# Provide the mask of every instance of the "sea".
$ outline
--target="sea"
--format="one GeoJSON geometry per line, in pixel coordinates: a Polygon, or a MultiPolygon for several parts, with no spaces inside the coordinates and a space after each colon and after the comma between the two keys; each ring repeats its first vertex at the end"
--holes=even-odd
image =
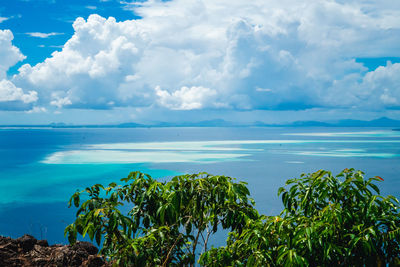
{"type": "MultiPolygon", "coordinates": [[[[226,175],[248,183],[248,187],[260,213],[268,215],[278,215],[282,209],[281,201],[277,194],[278,188],[284,185],[286,180],[298,177],[303,173],[308,173],[323,169],[331,171],[335,175],[345,168],[353,168],[364,171],[366,177],[380,176],[385,180],[379,184],[382,195],[393,195],[400,199],[400,132],[389,128],[363,128],[309,127],[305,128],[293,127],[286,128],[272,127],[210,127],[200,127],[150,128],[0,128],[0,235],[15,237],[30,234],[39,239],[47,239],[51,244],[58,243],[64,244],[68,243],[63,233],[66,226],[74,221],[76,208],[68,208],[68,200],[73,193],[93,184],[107,184],[125,177],[132,171],[139,171],[150,174],[152,177],[165,180],[177,175],[189,173],[206,172],[217,175],[226,175]]],[[[222,239],[216,243],[223,243],[222,239]]]]}

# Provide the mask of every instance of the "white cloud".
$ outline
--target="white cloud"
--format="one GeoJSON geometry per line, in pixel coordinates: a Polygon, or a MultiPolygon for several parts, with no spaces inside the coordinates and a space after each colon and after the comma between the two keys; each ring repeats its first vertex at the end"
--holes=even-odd
{"type": "Polygon", "coordinates": [[[383,104],[388,105],[398,105],[399,103],[397,99],[395,97],[391,96],[389,90],[386,88],[385,88],[383,93],[380,97],[380,101],[381,100],[383,104]]]}
{"type": "Polygon", "coordinates": [[[261,92],[272,92],[273,90],[268,88],[264,88],[256,87],[256,91],[261,92]]]}
{"type": "Polygon", "coordinates": [[[0,30],[0,98],[0,109],[5,109],[9,110],[30,108],[26,104],[32,103],[37,101],[38,97],[37,92],[32,90],[25,94],[22,88],[15,86],[16,85],[7,79],[7,72],[9,68],[25,58],[18,48],[12,45],[13,35],[11,31],[7,30],[0,30]],[[4,102],[6,104],[4,107],[4,102]]]}
{"type": "Polygon", "coordinates": [[[29,91],[28,94],[24,94],[24,93],[22,89],[17,87],[11,82],[7,80],[3,79],[4,80],[0,80],[0,102],[17,101],[22,101],[23,103],[27,103],[36,102],[38,98],[37,93],[38,92],[33,91],[29,91]]]}
{"type": "Polygon", "coordinates": [[[359,74],[350,74],[341,80],[333,83],[332,87],[328,88],[327,93],[324,98],[324,105],[334,107],[345,107],[358,106],[358,108],[368,110],[378,110],[384,108],[400,107],[400,63],[392,64],[389,61],[386,66],[381,66],[374,70],[367,73],[363,76],[359,74]]]}
{"type": "Polygon", "coordinates": [[[21,61],[26,58],[20,51],[18,48],[12,45],[12,41],[14,37],[11,31],[9,30],[0,30],[0,80],[5,78],[6,77],[6,73],[10,67],[14,65],[18,62],[21,61]]]}
{"type": "Polygon", "coordinates": [[[155,103],[167,109],[182,110],[211,108],[246,109],[284,109],[292,110],[322,107],[364,108],[375,98],[380,109],[399,105],[397,77],[397,64],[368,72],[362,64],[355,61],[357,57],[399,56],[400,34],[400,9],[388,0],[383,4],[373,2],[355,1],[346,2],[317,0],[296,1],[292,0],[252,0],[191,1],[177,0],[164,2],[154,0],[145,2],[120,2],[137,13],[142,19],[118,22],[113,18],[106,19],[93,14],[86,20],[79,18],[73,23],[74,34],[61,50],[55,52],[45,61],[34,66],[25,65],[20,68],[20,73],[12,81],[21,88],[32,88],[39,93],[41,105],[48,104],[60,107],[98,109],[129,106],[138,107],[155,107],[155,103]],[[60,91],[58,99],[51,94],[60,91]]]}
{"type": "Polygon", "coordinates": [[[1,23],[9,19],[8,17],[0,17],[0,23],[1,23]]]}
{"type": "Polygon", "coordinates": [[[178,90],[171,93],[165,90],[162,90],[158,85],[155,89],[158,100],[157,100],[160,105],[168,108],[174,110],[185,110],[200,109],[206,107],[213,106],[215,102],[211,99],[217,95],[216,91],[208,88],[192,86],[194,87],[189,88],[185,86],[178,90]]]}
{"type": "Polygon", "coordinates": [[[95,6],[87,5],[89,6],[85,6],[85,8],[92,10],[96,10],[98,8],[95,6]]]}
{"type": "Polygon", "coordinates": [[[68,96],[62,97],[57,93],[53,93],[52,96],[53,100],[50,103],[50,105],[56,106],[58,108],[62,108],[62,107],[67,105],[71,105],[72,103],[68,96]]]}
{"type": "Polygon", "coordinates": [[[43,38],[48,38],[52,36],[60,35],[64,34],[62,33],[53,32],[49,33],[33,32],[30,32],[26,33],[26,34],[32,37],[43,38]]]}
{"type": "Polygon", "coordinates": [[[29,110],[25,112],[29,114],[36,113],[46,113],[48,110],[44,107],[40,107],[36,106],[34,107],[30,110],[29,110]]]}
{"type": "Polygon", "coordinates": [[[368,72],[364,77],[361,86],[362,90],[366,93],[363,94],[364,97],[368,95],[371,105],[378,105],[380,104],[384,106],[395,107],[400,107],[400,63],[392,64],[389,61],[386,66],[382,66],[378,68],[374,71],[368,72]],[[378,103],[380,99],[381,103],[378,103]]]}
{"type": "Polygon", "coordinates": [[[1,23],[10,19],[19,18],[23,17],[22,16],[21,14],[17,14],[17,15],[6,17],[1,17],[0,15],[0,23],[1,23]]]}

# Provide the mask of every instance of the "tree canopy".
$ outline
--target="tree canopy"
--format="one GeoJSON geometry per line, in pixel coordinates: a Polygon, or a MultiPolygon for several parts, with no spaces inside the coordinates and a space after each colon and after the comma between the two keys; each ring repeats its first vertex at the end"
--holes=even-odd
{"type": "Polygon", "coordinates": [[[102,246],[101,253],[120,265],[150,266],[161,265],[193,265],[197,262],[204,266],[381,266],[388,264],[399,265],[400,249],[400,226],[399,201],[393,196],[381,196],[377,183],[382,182],[382,178],[378,176],[364,180],[363,172],[352,169],[345,169],[335,177],[328,171],[321,170],[287,181],[285,186],[277,190],[285,209],[277,216],[260,215],[255,208],[255,204],[245,183],[226,176],[216,176],[205,173],[177,176],[165,182],[161,182],[139,172],[132,172],[128,177],[121,180],[122,185],[112,183],[106,187],[98,184],[76,193],[71,197],[70,204],[78,207],[77,219],[64,230],[71,243],[75,243],[78,233],[83,236],[87,235],[102,246]],[[226,246],[209,249],[208,238],[221,228],[230,230],[226,246]],[[82,194],[88,195],[81,201],[82,194]]]}
{"type": "Polygon", "coordinates": [[[215,176],[205,173],[177,176],[166,182],[160,182],[143,173],[137,172],[131,172],[128,177],[121,180],[124,184],[120,186],[113,182],[106,187],[98,184],[74,194],[70,200],[78,209],[76,221],[67,227],[65,231],[71,243],[76,242],[77,232],[83,236],[88,235],[91,240],[95,239],[98,245],[102,245],[101,253],[115,260],[118,265],[150,266],[159,265],[191,265],[195,263],[196,253],[207,251],[209,237],[217,231],[219,227],[240,233],[250,218],[255,220],[260,216],[254,207],[254,202],[249,196],[249,191],[244,182],[236,183],[233,178],[224,176],[215,176]],[[83,193],[87,193],[89,198],[81,204],[80,198],[83,193]]]}

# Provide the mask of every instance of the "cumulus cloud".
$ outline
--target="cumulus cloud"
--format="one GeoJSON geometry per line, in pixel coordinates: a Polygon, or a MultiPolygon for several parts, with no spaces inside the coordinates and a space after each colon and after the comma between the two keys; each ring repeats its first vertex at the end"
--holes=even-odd
{"type": "Polygon", "coordinates": [[[25,95],[22,89],[17,87],[11,82],[7,80],[4,79],[0,81],[0,102],[15,101],[21,101],[24,103],[29,103],[37,101],[38,97],[37,96],[37,92],[33,91],[30,91],[26,94],[25,95]]]}
{"type": "Polygon", "coordinates": [[[253,0],[192,1],[176,0],[166,2],[154,0],[145,2],[124,3],[128,9],[132,9],[141,19],[118,22],[114,19],[91,15],[87,20],[78,17],[73,24],[74,33],[61,50],[55,52],[43,62],[34,66],[24,65],[11,82],[22,88],[32,88],[39,93],[40,105],[49,104],[58,107],[100,109],[129,106],[140,107],[150,107],[156,104],[167,109],[182,110],[211,108],[238,109],[275,109],[294,110],[318,107],[364,107],[374,99],[379,102],[379,108],[391,108],[399,104],[398,64],[384,66],[369,72],[356,58],[367,57],[399,56],[400,34],[400,9],[393,8],[392,2],[386,1],[382,4],[369,1],[335,1],[313,0],[302,1],[284,0],[253,0]]]}
{"type": "Polygon", "coordinates": [[[217,92],[208,88],[200,87],[193,87],[189,88],[185,86],[171,94],[168,91],[162,90],[158,85],[155,89],[158,100],[157,100],[160,105],[174,110],[186,110],[199,109],[215,105],[215,103],[212,98],[216,96],[217,92]]]}
{"type": "Polygon", "coordinates": [[[380,103],[382,106],[395,107],[400,108],[400,63],[392,64],[389,61],[386,66],[382,66],[373,71],[367,73],[364,77],[361,86],[362,90],[366,92],[362,95],[369,95],[371,104],[375,104],[379,106],[380,103]]]}
{"type": "Polygon", "coordinates": [[[0,98],[0,109],[13,110],[20,110],[29,109],[31,104],[38,100],[38,95],[36,91],[30,89],[26,94],[22,88],[16,86],[14,83],[7,79],[7,72],[9,68],[26,57],[21,53],[19,49],[12,44],[13,36],[12,32],[8,30],[0,30],[0,98]]]}
{"type": "Polygon", "coordinates": [[[13,46],[12,41],[15,38],[10,30],[0,30],[0,79],[4,79],[6,77],[6,73],[10,67],[16,64],[17,62],[21,61],[26,58],[20,51],[17,47],[13,46]]]}
{"type": "Polygon", "coordinates": [[[62,108],[64,106],[70,105],[72,104],[71,100],[70,100],[68,95],[63,97],[59,95],[64,93],[62,92],[55,92],[51,94],[53,95],[52,96],[53,100],[51,100],[50,105],[56,106],[58,108],[62,108]]]}
{"type": "Polygon", "coordinates": [[[359,74],[351,74],[347,75],[341,80],[337,80],[333,82],[332,87],[328,88],[324,97],[324,105],[332,107],[346,107],[358,105],[364,109],[377,110],[384,108],[400,108],[400,63],[393,64],[389,61],[386,66],[381,66],[374,70],[368,72],[363,75],[359,74]]]}

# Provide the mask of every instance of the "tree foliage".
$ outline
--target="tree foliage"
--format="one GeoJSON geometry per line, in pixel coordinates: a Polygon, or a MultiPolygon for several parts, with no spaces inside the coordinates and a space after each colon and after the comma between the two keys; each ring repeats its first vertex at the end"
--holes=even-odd
{"type": "Polygon", "coordinates": [[[399,264],[400,250],[400,226],[399,201],[393,196],[381,197],[377,183],[383,180],[380,176],[364,179],[362,172],[347,168],[335,177],[330,172],[322,170],[286,181],[286,186],[279,189],[277,194],[281,197],[284,208],[279,216],[258,215],[245,183],[236,181],[232,178],[224,176],[215,176],[205,173],[177,176],[166,182],[161,182],[139,172],[132,172],[128,177],[121,180],[122,186],[112,183],[106,187],[98,184],[76,193],[71,197],[70,204],[78,207],[77,219],[64,230],[71,243],[75,242],[78,234],[88,236],[102,246],[101,252],[119,265],[149,266],[194,265],[197,259],[202,266],[381,266],[399,264]],[[226,246],[208,250],[208,238],[219,229],[231,229],[226,246]],[[87,194],[85,200],[81,202],[81,195],[87,194]]]}
{"type": "Polygon", "coordinates": [[[78,233],[83,236],[88,235],[91,240],[96,240],[97,244],[102,246],[101,253],[114,260],[116,265],[152,266],[159,265],[165,266],[176,265],[194,265],[197,253],[206,251],[209,238],[219,227],[240,233],[249,219],[256,219],[260,216],[254,208],[254,202],[249,196],[249,191],[244,182],[236,183],[233,178],[222,176],[215,176],[205,173],[177,176],[166,182],[159,182],[148,175],[137,172],[131,172],[127,178],[121,179],[122,185],[112,183],[105,187],[98,184],[76,193],[71,197],[70,206],[74,204],[78,208],[76,221],[65,229],[65,233],[71,243],[75,243],[78,233]],[[81,201],[82,194],[88,194],[85,201],[81,201]]]}
{"type": "Polygon", "coordinates": [[[285,187],[280,188],[278,192],[282,199],[284,209],[279,216],[261,216],[258,220],[249,221],[245,229],[241,232],[233,231],[229,236],[226,247],[215,248],[203,254],[200,261],[203,265],[212,266],[384,266],[389,263],[397,265],[400,254],[400,226],[399,201],[393,196],[381,197],[377,183],[384,179],[377,177],[364,179],[362,172],[351,169],[346,169],[334,178],[330,172],[321,170],[307,175],[303,174],[301,178],[288,180],[285,187]]]}

